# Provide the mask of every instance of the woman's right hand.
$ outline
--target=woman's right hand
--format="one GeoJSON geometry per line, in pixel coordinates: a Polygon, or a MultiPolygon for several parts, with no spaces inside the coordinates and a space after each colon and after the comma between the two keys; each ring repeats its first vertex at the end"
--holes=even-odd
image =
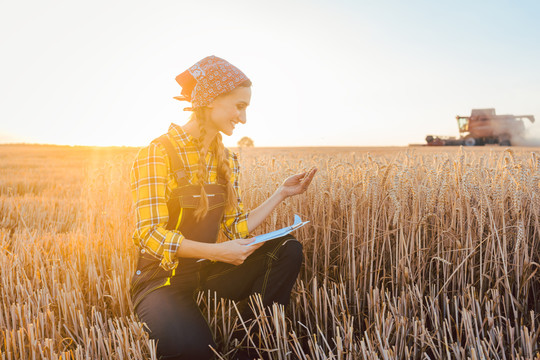
{"type": "Polygon", "coordinates": [[[215,244],[216,248],[215,256],[213,260],[228,263],[235,265],[241,265],[246,259],[249,256],[256,250],[264,244],[262,243],[246,246],[256,240],[253,238],[248,238],[246,239],[237,239],[215,244]]]}

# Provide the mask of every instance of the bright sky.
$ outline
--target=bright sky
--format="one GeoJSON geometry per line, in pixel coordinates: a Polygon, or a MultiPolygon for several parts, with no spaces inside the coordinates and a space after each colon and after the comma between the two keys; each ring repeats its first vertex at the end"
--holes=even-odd
{"type": "Polygon", "coordinates": [[[355,146],[400,145],[423,142],[426,134],[457,135],[456,115],[469,115],[472,108],[493,107],[501,114],[534,114],[540,123],[540,2],[536,0],[509,1],[349,0],[285,0],[261,1],[245,0],[142,1],[0,0],[0,142],[20,142],[95,145],[144,145],[165,132],[171,122],[183,124],[189,114],[181,110],[189,104],[171,99],[181,92],[174,77],[205,56],[214,55],[224,58],[243,70],[253,82],[252,103],[248,110],[248,124],[237,127],[233,136],[224,139],[227,146],[234,146],[242,136],[250,136],[257,146],[355,146]]]}

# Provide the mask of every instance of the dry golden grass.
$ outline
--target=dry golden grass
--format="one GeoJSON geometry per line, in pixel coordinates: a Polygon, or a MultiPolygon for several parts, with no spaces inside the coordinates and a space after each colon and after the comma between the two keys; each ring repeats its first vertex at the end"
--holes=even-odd
{"type": "MultiPolygon", "coordinates": [[[[258,317],[264,343],[255,344],[253,339],[245,339],[243,346],[256,346],[274,359],[540,359],[540,236],[540,154],[534,149],[471,148],[416,148],[250,149],[241,151],[244,201],[249,209],[266,199],[285,176],[316,164],[320,170],[307,194],[287,200],[265,223],[260,232],[287,225],[295,212],[312,223],[296,232],[305,249],[305,261],[289,307],[285,312],[276,306],[271,317],[258,317]]],[[[133,314],[127,294],[136,256],[131,239],[134,224],[133,207],[129,191],[129,171],[136,149],[6,145],[0,147],[0,353],[2,359],[132,359],[155,358],[155,346],[133,314]]],[[[218,340],[220,358],[226,358],[235,346],[229,337],[235,327],[241,326],[234,303],[200,293],[198,299],[218,340]]],[[[255,298],[251,305],[260,307],[255,298]]]]}

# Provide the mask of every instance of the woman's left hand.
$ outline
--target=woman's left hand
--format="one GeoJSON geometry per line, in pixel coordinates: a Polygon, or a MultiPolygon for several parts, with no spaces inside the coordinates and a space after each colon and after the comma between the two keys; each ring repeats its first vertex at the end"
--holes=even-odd
{"type": "Polygon", "coordinates": [[[281,193],[285,198],[291,196],[301,194],[305,192],[309,186],[314,176],[318,169],[316,168],[311,168],[309,171],[294,175],[286,179],[281,185],[279,189],[281,193]]]}

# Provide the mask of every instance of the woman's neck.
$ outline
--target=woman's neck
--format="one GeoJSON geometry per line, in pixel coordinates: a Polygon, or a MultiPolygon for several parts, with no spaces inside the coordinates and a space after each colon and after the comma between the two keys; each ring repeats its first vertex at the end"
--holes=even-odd
{"type": "MultiPolygon", "coordinates": [[[[197,139],[199,139],[200,135],[200,130],[199,125],[196,119],[192,118],[184,125],[182,127],[185,132],[197,139]]],[[[202,146],[204,151],[206,152],[217,134],[217,132],[213,129],[207,129],[207,132],[202,142],[202,146]]]]}

